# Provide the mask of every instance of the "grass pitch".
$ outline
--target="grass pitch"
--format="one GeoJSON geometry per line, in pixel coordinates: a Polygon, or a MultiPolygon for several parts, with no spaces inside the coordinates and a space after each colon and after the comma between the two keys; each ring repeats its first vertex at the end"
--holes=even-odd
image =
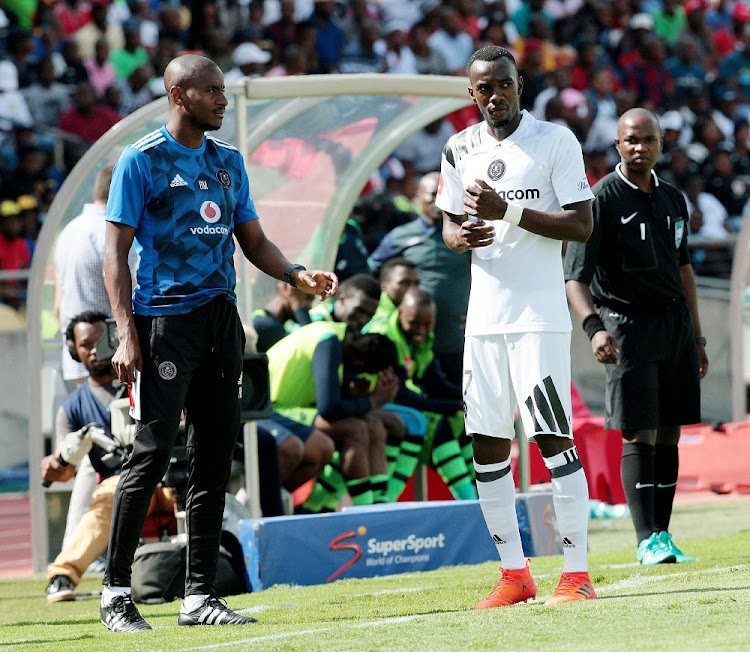
{"type": "MultiPolygon", "coordinates": [[[[676,507],[671,530],[684,553],[697,557],[695,562],[643,568],[635,562],[635,542],[630,520],[592,520],[590,527],[590,573],[600,599],[546,608],[541,602],[553,592],[559,577],[562,557],[538,557],[531,565],[539,590],[537,603],[476,612],[471,607],[487,594],[499,578],[498,563],[446,568],[430,572],[357,580],[345,580],[322,586],[304,587],[277,586],[259,593],[230,597],[227,603],[239,612],[254,614],[261,622],[247,627],[177,627],[178,603],[139,607],[155,630],[131,635],[109,633],[98,620],[98,598],[49,605],[44,596],[45,578],[39,575],[0,583],[0,650],[98,651],[275,650],[325,651],[348,650],[575,650],[750,650],[750,501],[685,505],[676,507]]],[[[85,577],[79,591],[99,591],[101,576],[85,577]]]]}

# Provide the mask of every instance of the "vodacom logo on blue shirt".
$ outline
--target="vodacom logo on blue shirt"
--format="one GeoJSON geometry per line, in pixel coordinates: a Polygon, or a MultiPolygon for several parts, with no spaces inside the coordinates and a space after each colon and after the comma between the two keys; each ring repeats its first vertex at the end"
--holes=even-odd
{"type": "MultiPolygon", "coordinates": [[[[216,202],[209,200],[203,202],[200,208],[200,214],[203,220],[209,224],[215,224],[221,217],[221,210],[216,202]]],[[[207,226],[191,227],[190,232],[194,235],[221,235],[225,236],[229,234],[229,228],[223,224],[216,226],[207,226]]]]}
{"type": "Polygon", "coordinates": [[[202,203],[200,210],[201,217],[207,222],[211,224],[216,223],[221,217],[221,209],[214,201],[208,200],[202,203]]]}

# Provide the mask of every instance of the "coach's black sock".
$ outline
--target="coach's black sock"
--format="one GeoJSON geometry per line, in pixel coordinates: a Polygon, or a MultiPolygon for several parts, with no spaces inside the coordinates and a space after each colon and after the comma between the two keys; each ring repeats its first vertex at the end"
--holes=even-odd
{"type": "Polygon", "coordinates": [[[668,531],[672,510],[678,476],[679,462],[679,453],[677,445],[667,445],[657,444],[655,448],[654,465],[654,477],[655,481],[654,496],[654,523],[658,531],[668,531]]]}
{"type": "Polygon", "coordinates": [[[654,516],[654,447],[648,444],[636,443],[624,443],[621,464],[621,479],[635,529],[638,542],[649,537],[655,531],[654,516]]]}

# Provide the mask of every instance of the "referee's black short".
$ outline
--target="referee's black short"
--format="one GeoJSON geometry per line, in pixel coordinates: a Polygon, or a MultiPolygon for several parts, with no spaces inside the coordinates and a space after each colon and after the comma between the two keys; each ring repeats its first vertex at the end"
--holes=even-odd
{"type": "Polygon", "coordinates": [[[598,312],[606,328],[616,338],[620,352],[620,364],[606,364],[607,382],[605,400],[606,405],[605,420],[607,429],[636,430],[700,423],[700,378],[695,334],[690,313],[685,303],[679,302],[662,311],[624,314],[602,306],[598,312]]]}

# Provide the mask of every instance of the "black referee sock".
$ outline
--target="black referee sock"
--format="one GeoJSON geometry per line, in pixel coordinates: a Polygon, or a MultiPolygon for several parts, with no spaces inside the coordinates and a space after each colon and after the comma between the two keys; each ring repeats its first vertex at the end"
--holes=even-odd
{"type": "Polygon", "coordinates": [[[638,542],[649,537],[655,531],[654,514],[654,447],[648,444],[636,443],[624,443],[621,464],[621,479],[631,514],[638,542]]]}
{"type": "Polygon", "coordinates": [[[679,466],[679,453],[677,445],[668,445],[659,444],[655,445],[654,468],[655,487],[654,492],[654,522],[658,531],[668,531],[676,488],[679,466]]]}

